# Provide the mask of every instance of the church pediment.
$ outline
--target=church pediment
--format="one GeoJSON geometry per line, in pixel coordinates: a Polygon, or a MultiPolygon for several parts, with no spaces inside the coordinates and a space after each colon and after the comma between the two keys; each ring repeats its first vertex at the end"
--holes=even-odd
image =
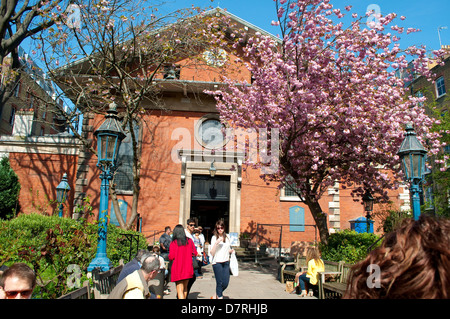
{"type": "Polygon", "coordinates": [[[81,95],[80,90],[86,96],[102,101],[102,92],[108,89],[112,95],[117,93],[117,89],[110,89],[121,85],[125,80],[129,87],[138,89],[151,86],[155,89],[150,92],[181,92],[187,97],[188,93],[198,94],[206,90],[214,90],[219,88],[223,81],[223,76],[237,81],[251,83],[251,75],[239,54],[241,49],[247,44],[249,38],[258,33],[273,36],[221,8],[216,8],[157,30],[153,30],[146,35],[146,42],[138,43],[143,37],[137,37],[126,41],[122,44],[117,44],[114,52],[116,60],[123,58],[121,62],[114,65],[108,66],[111,62],[108,57],[95,53],[55,70],[58,83],[69,97],[73,100],[81,95]],[[180,35],[183,28],[193,35],[180,35]],[[153,57],[159,54],[166,54],[164,58],[153,57]],[[118,74],[123,72],[127,72],[126,78],[118,74]],[[172,42],[174,35],[180,37],[172,42]],[[213,20],[215,27],[210,27],[213,20]],[[98,85],[103,82],[103,86],[98,85]]]}

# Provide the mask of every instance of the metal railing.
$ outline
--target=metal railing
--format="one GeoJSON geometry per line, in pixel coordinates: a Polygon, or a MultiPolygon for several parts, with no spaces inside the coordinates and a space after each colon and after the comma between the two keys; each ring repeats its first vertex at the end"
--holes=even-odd
{"type": "MultiPolygon", "coordinates": [[[[278,257],[280,261],[281,259],[281,253],[283,233],[283,227],[285,226],[289,226],[289,227],[293,226],[297,226],[314,227],[315,231],[315,242],[317,242],[317,225],[313,224],[259,224],[258,222],[256,229],[256,233],[255,237],[256,239],[256,245],[258,245],[260,234],[260,229],[261,229],[265,226],[271,226],[280,227],[279,239],[278,242],[279,255],[278,257]]],[[[255,250],[255,263],[259,262],[258,261],[258,252],[256,248],[255,250]]],[[[271,242],[274,243],[274,241],[271,242]]]]}

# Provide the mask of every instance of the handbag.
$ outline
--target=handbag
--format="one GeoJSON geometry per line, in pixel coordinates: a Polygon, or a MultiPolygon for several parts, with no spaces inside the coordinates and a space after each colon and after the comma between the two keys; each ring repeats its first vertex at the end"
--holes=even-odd
{"type": "Polygon", "coordinates": [[[235,252],[233,252],[230,257],[230,270],[232,275],[234,276],[238,276],[239,271],[238,266],[238,262],[236,257],[235,252]]]}
{"type": "MultiPolygon", "coordinates": [[[[199,268],[199,267],[196,256],[192,256],[192,262],[194,271],[195,270],[199,268]]],[[[188,242],[192,241],[192,244],[194,245],[194,249],[195,247],[193,240],[190,238],[188,238],[188,242]]]]}
{"type": "Polygon", "coordinates": [[[209,260],[209,256],[205,253],[207,252],[203,252],[202,257],[202,258],[201,262],[203,266],[205,266],[209,264],[210,263],[209,260]]]}
{"type": "Polygon", "coordinates": [[[292,293],[295,289],[294,281],[286,281],[286,287],[285,291],[289,293],[292,293]]]}
{"type": "Polygon", "coordinates": [[[193,268],[194,270],[199,268],[199,266],[195,256],[192,257],[193,268]]]}

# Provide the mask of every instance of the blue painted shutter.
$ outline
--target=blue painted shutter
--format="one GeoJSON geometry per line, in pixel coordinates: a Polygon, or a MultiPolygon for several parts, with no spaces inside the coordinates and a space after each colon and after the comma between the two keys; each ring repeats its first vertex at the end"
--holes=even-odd
{"type": "Polygon", "coordinates": [[[290,225],[302,225],[300,226],[290,226],[290,231],[293,232],[304,232],[305,230],[305,219],[304,208],[303,208],[299,206],[294,206],[289,208],[290,225]]]}

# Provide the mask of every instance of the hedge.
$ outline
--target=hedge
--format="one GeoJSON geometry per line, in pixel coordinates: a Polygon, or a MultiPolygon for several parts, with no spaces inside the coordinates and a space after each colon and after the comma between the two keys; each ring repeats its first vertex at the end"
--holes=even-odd
{"type": "Polygon", "coordinates": [[[331,234],[329,237],[327,245],[320,244],[322,259],[330,261],[340,261],[342,260],[348,263],[353,264],[365,258],[368,254],[368,250],[374,248],[381,243],[374,245],[379,238],[377,235],[370,233],[357,233],[356,231],[348,230],[344,230],[331,234]]]}
{"type": "MultiPolygon", "coordinates": [[[[76,220],[54,216],[46,216],[35,214],[22,214],[15,218],[5,221],[0,221],[0,265],[4,264],[8,266],[16,262],[25,262],[35,270],[38,278],[38,286],[35,290],[33,298],[56,298],[78,287],[69,283],[75,276],[69,272],[68,265],[77,265],[77,269],[81,270],[82,277],[81,282],[87,278],[87,267],[96,254],[97,244],[97,223],[87,223],[84,219],[76,220]]],[[[124,234],[133,234],[139,236],[139,248],[147,249],[147,243],[145,237],[140,233],[133,231],[125,231],[113,225],[109,225],[107,237],[107,254],[113,265],[117,266],[120,259],[128,262],[130,251],[130,242],[124,234]]],[[[133,243],[131,258],[136,251],[136,244],[133,243]]]]}

